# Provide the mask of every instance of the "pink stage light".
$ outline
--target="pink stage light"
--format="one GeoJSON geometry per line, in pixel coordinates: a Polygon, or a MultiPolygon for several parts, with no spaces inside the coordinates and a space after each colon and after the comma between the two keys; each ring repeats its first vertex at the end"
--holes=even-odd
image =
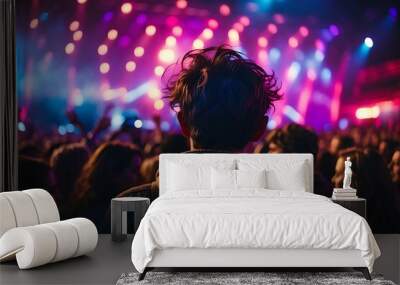
{"type": "Polygon", "coordinates": [[[144,54],[144,48],[140,46],[139,46],[135,48],[134,51],[134,55],[137,57],[142,57],[144,54]]]}
{"type": "Polygon", "coordinates": [[[186,0],[177,0],[176,3],[176,7],[180,9],[185,9],[187,7],[188,3],[186,0]]]}
{"type": "Polygon", "coordinates": [[[230,42],[234,43],[238,43],[240,38],[239,35],[238,31],[235,29],[230,29],[228,32],[228,38],[230,42]]]}
{"type": "Polygon", "coordinates": [[[104,62],[100,64],[99,69],[100,73],[104,74],[108,73],[110,69],[110,65],[106,62],[104,62]]]}
{"type": "Polygon", "coordinates": [[[176,42],[177,42],[176,38],[173,36],[168,36],[165,41],[166,46],[171,47],[172,47],[176,46],[176,42]]]}
{"type": "Polygon", "coordinates": [[[72,21],[69,26],[70,31],[73,32],[78,30],[80,25],[81,24],[77,21],[72,21]]]}
{"type": "Polygon", "coordinates": [[[77,3],[80,4],[84,4],[88,1],[86,0],[77,0],[77,3]]]}
{"type": "Polygon", "coordinates": [[[176,57],[175,52],[171,49],[166,48],[161,50],[160,51],[158,55],[159,60],[162,62],[166,63],[170,63],[174,62],[176,57]]]}
{"type": "Polygon", "coordinates": [[[241,23],[237,22],[235,24],[234,22],[233,28],[239,32],[243,32],[244,28],[244,27],[241,23]]]}
{"type": "Polygon", "coordinates": [[[355,115],[357,119],[374,119],[380,116],[380,110],[379,106],[373,106],[371,107],[361,107],[356,109],[355,115]]]}
{"type": "Polygon", "coordinates": [[[276,25],[274,24],[269,24],[267,27],[268,31],[272,34],[276,34],[278,31],[278,29],[276,25]]]}
{"type": "Polygon", "coordinates": [[[307,74],[308,79],[312,81],[314,81],[316,79],[317,75],[315,70],[313,69],[308,69],[307,74]]]}
{"type": "Polygon", "coordinates": [[[159,110],[163,109],[164,105],[164,102],[160,99],[156,100],[154,103],[154,108],[157,110],[159,110]]]}
{"type": "Polygon", "coordinates": [[[318,39],[315,41],[315,45],[316,49],[323,51],[325,49],[325,45],[322,40],[318,39]]]}
{"type": "Polygon", "coordinates": [[[129,14],[132,10],[133,7],[131,3],[127,2],[125,4],[124,2],[121,6],[121,12],[124,14],[129,14]]]}
{"type": "Polygon", "coordinates": [[[155,26],[154,25],[150,25],[146,27],[145,31],[146,35],[150,36],[154,36],[157,30],[155,26]]]}
{"type": "Polygon", "coordinates": [[[290,47],[294,48],[298,47],[298,40],[293,36],[289,38],[288,43],[290,47]]]}
{"type": "Polygon", "coordinates": [[[118,31],[116,29],[112,29],[108,32],[107,36],[109,40],[115,40],[118,36],[118,31]]]}
{"type": "Polygon", "coordinates": [[[227,16],[229,15],[231,11],[230,12],[230,7],[228,5],[224,4],[222,4],[219,9],[220,14],[223,16],[227,16]]]}
{"type": "Polygon", "coordinates": [[[285,19],[283,15],[281,14],[275,14],[273,17],[276,23],[281,24],[283,24],[285,21],[285,19]]]}
{"type": "Polygon", "coordinates": [[[214,34],[212,30],[208,28],[205,28],[202,33],[202,37],[207,40],[210,40],[213,36],[214,34]]]}
{"type": "Polygon", "coordinates": [[[268,41],[266,37],[265,37],[262,36],[258,38],[258,43],[259,47],[264,48],[268,46],[268,41]]]}
{"type": "Polygon", "coordinates": [[[214,19],[209,19],[208,22],[208,26],[212,29],[217,29],[219,25],[218,23],[219,22],[214,19]]]}
{"type": "Polygon", "coordinates": [[[99,46],[97,51],[99,55],[103,55],[107,54],[108,50],[108,49],[107,45],[103,44],[99,46]]]}
{"type": "Polygon", "coordinates": [[[133,61],[128,61],[125,66],[126,71],[129,72],[133,72],[136,68],[136,63],[133,61]]]}
{"type": "Polygon", "coordinates": [[[179,26],[174,26],[172,30],[172,34],[175,36],[180,37],[182,35],[183,31],[183,29],[179,26]]]}
{"type": "Polygon", "coordinates": [[[74,52],[75,48],[75,47],[74,43],[68,43],[65,47],[65,53],[68,54],[72,54],[74,52]]]}
{"type": "Polygon", "coordinates": [[[161,96],[161,92],[159,88],[155,86],[151,86],[148,91],[148,96],[153,99],[159,99],[161,96]]]}
{"type": "Polygon", "coordinates": [[[239,21],[242,25],[246,26],[246,27],[250,25],[250,20],[247,16],[243,16],[241,17],[240,17],[239,21]]]}
{"type": "Polygon", "coordinates": [[[154,74],[157,76],[161,77],[163,74],[165,70],[163,66],[156,66],[154,69],[154,74]]]}
{"type": "Polygon", "coordinates": [[[79,41],[81,40],[83,36],[83,32],[80,30],[79,30],[73,33],[73,40],[75,41],[79,41]]]}
{"type": "Polygon", "coordinates": [[[266,50],[260,50],[258,53],[258,58],[260,62],[265,63],[268,59],[268,54],[266,50]]]}
{"type": "Polygon", "coordinates": [[[192,46],[194,46],[192,47],[196,49],[200,49],[204,48],[204,42],[200,39],[195,39],[193,42],[192,46]]]}
{"type": "Polygon", "coordinates": [[[179,21],[178,20],[175,16],[169,16],[168,18],[167,16],[166,22],[167,26],[172,26],[177,25],[179,21]]]}
{"type": "Polygon", "coordinates": [[[301,36],[306,37],[309,35],[309,31],[307,27],[303,26],[302,25],[299,29],[299,32],[301,36]]]}

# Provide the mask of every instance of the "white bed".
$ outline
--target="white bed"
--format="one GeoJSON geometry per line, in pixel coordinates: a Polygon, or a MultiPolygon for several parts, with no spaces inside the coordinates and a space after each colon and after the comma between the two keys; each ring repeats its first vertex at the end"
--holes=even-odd
{"type": "Polygon", "coordinates": [[[148,269],[156,267],[300,267],[350,267],[361,268],[367,279],[372,271],[374,260],[381,255],[367,222],[360,216],[332,202],[328,198],[313,194],[313,156],[308,154],[259,154],[162,154],[160,158],[160,197],[153,202],[142,221],[134,238],[132,246],[132,262],[143,278],[148,269]],[[235,186],[223,188],[225,181],[218,182],[220,187],[216,189],[215,181],[210,184],[208,180],[219,179],[208,175],[209,166],[223,173],[235,173],[235,186]],[[254,173],[260,173],[265,170],[266,185],[262,187],[237,187],[241,183],[253,183],[257,178],[254,173]],[[190,169],[199,169],[191,177],[190,169]]]}

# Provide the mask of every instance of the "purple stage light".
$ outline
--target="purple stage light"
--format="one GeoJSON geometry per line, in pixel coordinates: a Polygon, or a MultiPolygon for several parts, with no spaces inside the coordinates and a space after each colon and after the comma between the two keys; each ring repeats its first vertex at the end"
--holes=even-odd
{"type": "Polygon", "coordinates": [[[136,23],[140,25],[144,25],[146,23],[147,19],[147,18],[146,14],[142,13],[138,15],[136,19],[136,23]]]}
{"type": "Polygon", "coordinates": [[[103,21],[105,22],[109,22],[111,21],[113,17],[113,13],[110,11],[108,12],[106,12],[103,16],[103,21]]]}
{"type": "Polygon", "coordinates": [[[397,18],[398,12],[396,7],[391,7],[389,10],[389,15],[393,18],[397,18]]]}
{"type": "Polygon", "coordinates": [[[327,42],[331,41],[333,39],[333,35],[331,33],[329,29],[322,29],[321,34],[322,38],[327,42]]]}
{"type": "Polygon", "coordinates": [[[338,36],[340,32],[338,27],[336,25],[332,24],[333,25],[330,25],[329,29],[330,33],[334,36],[338,36]]]}
{"type": "Polygon", "coordinates": [[[344,118],[343,118],[339,120],[339,128],[342,130],[348,129],[347,128],[349,124],[349,123],[348,119],[344,118]]]}
{"type": "Polygon", "coordinates": [[[131,40],[129,36],[125,35],[121,37],[119,41],[119,45],[122,47],[126,47],[130,44],[131,40]]]}

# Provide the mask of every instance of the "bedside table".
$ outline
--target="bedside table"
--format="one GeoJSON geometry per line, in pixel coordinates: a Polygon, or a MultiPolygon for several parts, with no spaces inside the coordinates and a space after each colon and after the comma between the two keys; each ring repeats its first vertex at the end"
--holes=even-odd
{"type": "Polygon", "coordinates": [[[349,200],[341,199],[332,199],[331,197],[331,200],[335,203],[340,205],[345,208],[354,212],[366,219],[366,199],[362,198],[358,198],[349,200]]]}
{"type": "Polygon", "coordinates": [[[119,198],[113,198],[111,201],[111,233],[112,241],[118,241],[118,242],[126,240],[127,236],[127,212],[134,212],[134,233],[135,233],[150,204],[150,199],[142,197],[121,197],[119,198]]]}

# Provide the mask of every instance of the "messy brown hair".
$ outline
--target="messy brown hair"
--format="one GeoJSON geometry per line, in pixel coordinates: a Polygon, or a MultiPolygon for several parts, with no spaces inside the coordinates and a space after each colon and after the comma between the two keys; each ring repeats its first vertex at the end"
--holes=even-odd
{"type": "Polygon", "coordinates": [[[169,79],[166,89],[166,96],[172,109],[177,110],[185,123],[196,148],[227,150],[240,150],[249,142],[256,139],[260,129],[264,130],[267,122],[267,112],[274,106],[274,102],[281,98],[274,73],[269,74],[262,68],[252,61],[247,59],[239,52],[225,46],[220,46],[193,50],[185,54],[180,64],[180,71],[169,79]]]}

